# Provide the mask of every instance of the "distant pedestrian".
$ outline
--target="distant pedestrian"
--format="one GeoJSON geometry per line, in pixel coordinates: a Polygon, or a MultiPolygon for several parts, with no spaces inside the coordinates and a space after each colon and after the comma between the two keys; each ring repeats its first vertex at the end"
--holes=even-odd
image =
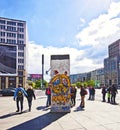
{"type": "Polygon", "coordinates": [[[91,100],[92,97],[91,92],[92,87],[90,86],[88,86],[89,97],[88,100],[91,100]]]}
{"type": "Polygon", "coordinates": [[[21,112],[22,114],[23,108],[23,100],[25,95],[27,97],[28,96],[26,92],[22,86],[23,85],[19,84],[18,87],[14,93],[14,100],[16,100],[17,109],[16,112],[22,111],[21,112]],[[20,102],[20,107],[19,105],[20,102]]]}
{"type": "Polygon", "coordinates": [[[116,94],[118,93],[117,88],[114,84],[113,84],[111,88],[111,103],[116,104],[116,94]]]}
{"type": "Polygon", "coordinates": [[[91,100],[95,100],[95,89],[92,85],[91,90],[91,100]]]}
{"type": "Polygon", "coordinates": [[[32,101],[33,97],[35,101],[36,97],[34,93],[34,91],[32,87],[33,86],[29,86],[27,90],[28,98],[27,96],[28,103],[29,111],[31,111],[32,101]]]}
{"type": "Polygon", "coordinates": [[[70,90],[71,98],[71,107],[76,105],[76,96],[77,88],[76,90],[75,86],[71,86],[70,90]]]}
{"type": "Polygon", "coordinates": [[[105,102],[106,102],[106,92],[107,94],[106,87],[104,85],[102,88],[102,101],[105,102]]]}
{"type": "Polygon", "coordinates": [[[86,89],[82,86],[80,88],[80,92],[81,100],[80,107],[83,108],[85,107],[85,96],[87,93],[86,89]]]}
{"type": "Polygon", "coordinates": [[[46,108],[47,106],[48,108],[51,104],[51,92],[50,83],[46,89],[45,93],[47,96],[46,108]]]}
{"type": "Polygon", "coordinates": [[[111,101],[110,102],[111,96],[111,87],[109,87],[111,86],[107,87],[107,102],[110,103],[111,101]]]}

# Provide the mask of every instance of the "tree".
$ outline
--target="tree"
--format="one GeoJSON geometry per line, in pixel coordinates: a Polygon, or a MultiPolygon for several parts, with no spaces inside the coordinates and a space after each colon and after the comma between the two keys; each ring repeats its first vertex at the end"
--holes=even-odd
{"type": "Polygon", "coordinates": [[[79,88],[83,85],[82,82],[78,82],[77,81],[76,86],[79,88]]]}
{"type": "Polygon", "coordinates": [[[35,88],[38,89],[45,89],[48,84],[47,81],[43,80],[43,87],[42,84],[42,80],[36,80],[35,84],[35,88]]]}
{"type": "Polygon", "coordinates": [[[37,89],[41,89],[41,80],[36,80],[35,83],[35,88],[37,89]]]}
{"type": "Polygon", "coordinates": [[[87,81],[87,82],[89,86],[93,86],[94,88],[95,84],[95,81],[94,80],[91,80],[87,81]]]}
{"type": "Polygon", "coordinates": [[[32,81],[28,80],[27,82],[28,86],[32,86],[34,88],[35,87],[35,83],[32,81]]]}

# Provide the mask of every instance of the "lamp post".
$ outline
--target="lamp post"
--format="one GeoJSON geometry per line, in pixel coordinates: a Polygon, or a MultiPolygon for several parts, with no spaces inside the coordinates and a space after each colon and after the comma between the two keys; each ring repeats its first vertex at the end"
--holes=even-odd
{"type": "Polygon", "coordinates": [[[44,55],[42,53],[42,79],[41,86],[43,90],[43,86],[44,76],[44,55]]]}

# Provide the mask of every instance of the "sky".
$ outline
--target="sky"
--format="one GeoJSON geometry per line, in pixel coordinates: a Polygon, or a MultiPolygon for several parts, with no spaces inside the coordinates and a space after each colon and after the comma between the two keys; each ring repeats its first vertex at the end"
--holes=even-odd
{"type": "MultiPolygon", "coordinates": [[[[44,63],[45,61],[44,67],[45,71],[50,69],[50,55],[63,54],[70,54],[70,74],[85,73],[103,67],[104,59],[108,57],[108,46],[112,43],[119,39],[120,39],[120,0],[0,0],[0,17],[3,17],[15,19],[22,20],[26,21],[27,25],[28,40],[27,45],[28,43],[28,64],[27,62],[28,73],[37,74],[42,74],[42,63],[41,58],[44,53],[44,63]]],[[[44,74],[45,81],[50,79],[49,73],[48,75],[44,74]]]]}

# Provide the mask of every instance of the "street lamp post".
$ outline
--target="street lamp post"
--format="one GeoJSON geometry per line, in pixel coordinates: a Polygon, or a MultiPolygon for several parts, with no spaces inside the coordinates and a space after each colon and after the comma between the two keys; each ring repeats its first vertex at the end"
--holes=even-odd
{"type": "Polygon", "coordinates": [[[41,86],[43,90],[43,86],[44,76],[44,55],[42,53],[42,79],[41,86]]]}

